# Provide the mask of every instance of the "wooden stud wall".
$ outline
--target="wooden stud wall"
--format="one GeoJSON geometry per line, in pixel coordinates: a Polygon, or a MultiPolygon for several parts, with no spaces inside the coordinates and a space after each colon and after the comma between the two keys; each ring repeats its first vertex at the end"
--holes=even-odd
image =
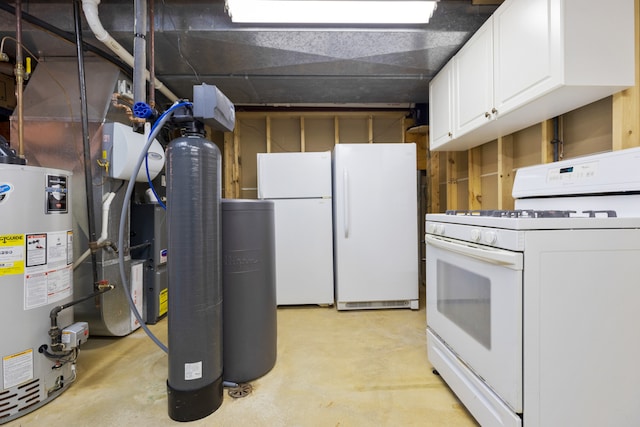
{"type": "MultiPolygon", "coordinates": [[[[547,120],[539,124],[464,152],[433,152],[429,150],[428,126],[421,126],[405,133],[410,123],[403,118],[399,122],[401,142],[413,142],[417,144],[418,161],[417,170],[426,170],[427,181],[427,212],[442,212],[446,209],[512,209],[514,202],[511,193],[516,169],[527,165],[552,162],[555,158],[552,142],[554,137],[553,120],[547,120]]],[[[607,150],[615,150],[640,146],[640,41],[635,45],[636,81],[635,86],[603,100],[569,113],[559,119],[559,138],[562,142],[559,152],[571,157],[607,150]],[[596,126],[606,120],[610,120],[609,126],[596,126]],[[594,133],[598,133],[596,140],[592,137],[594,133]],[[564,124],[566,118],[567,124],[566,132],[564,124]]],[[[399,112],[351,113],[340,113],[306,112],[302,113],[238,113],[238,120],[262,118],[266,121],[266,152],[272,152],[273,148],[271,120],[277,118],[297,118],[300,128],[300,151],[307,151],[309,121],[316,117],[333,121],[333,144],[338,144],[350,138],[349,132],[341,132],[341,120],[364,119],[367,143],[374,143],[376,118],[398,117],[399,112]]],[[[236,131],[224,135],[224,156],[225,198],[241,197],[242,166],[241,161],[241,133],[237,124],[236,131]]],[[[635,0],[636,40],[640,40],[640,0],[635,0]]]]}
{"type": "MultiPolygon", "coordinates": [[[[223,169],[224,184],[223,197],[228,198],[238,198],[240,193],[240,164],[239,141],[240,134],[238,130],[234,133],[226,132],[224,136],[223,164],[226,166],[223,169]]],[[[236,127],[238,127],[238,122],[236,122],[236,127]]]]}
{"type": "Polygon", "coordinates": [[[463,209],[458,205],[458,175],[459,169],[458,162],[458,158],[462,152],[447,152],[446,161],[446,184],[447,210],[463,209]]]}
{"type": "MultiPolygon", "coordinates": [[[[410,112],[404,111],[333,112],[238,112],[236,116],[236,126],[234,132],[225,134],[223,162],[224,178],[224,196],[228,198],[248,198],[255,197],[255,168],[252,157],[256,152],[298,152],[330,150],[336,144],[345,142],[360,143],[392,142],[396,143],[415,142],[422,157],[426,158],[426,138],[427,128],[422,132],[405,135],[405,131],[413,122],[405,118],[410,112]],[[242,150],[247,157],[243,171],[242,158],[242,150]]],[[[423,159],[422,169],[427,168],[423,159]]],[[[417,168],[422,164],[418,162],[417,168]]]]}
{"type": "Polygon", "coordinates": [[[640,38],[640,0],[635,0],[635,41],[635,86],[619,93],[613,95],[613,119],[614,123],[613,130],[613,149],[621,149],[635,147],[640,145],[640,38]]]}
{"type": "Polygon", "coordinates": [[[468,195],[468,209],[475,210],[481,209],[482,205],[482,183],[481,179],[482,171],[481,173],[482,165],[482,147],[476,147],[468,151],[468,170],[469,174],[468,195]]]}
{"type": "Polygon", "coordinates": [[[513,138],[510,134],[509,136],[501,137],[497,139],[498,151],[498,186],[497,190],[498,194],[498,209],[513,209],[514,202],[511,196],[513,185],[514,172],[513,165],[513,138]]]}
{"type": "MultiPolygon", "coordinates": [[[[428,212],[437,213],[449,209],[513,209],[514,201],[511,195],[515,173],[517,167],[554,162],[554,148],[551,142],[554,138],[554,124],[551,118],[539,124],[464,152],[429,152],[428,157],[429,196],[428,212]],[[489,160],[491,164],[495,162],[497,170],[490,173],[483,173],[483,150],[491,144],[497,144],[497,151],[490,153],[496,157],[489,160]],[[461,206],[461,191],[464,191],[464,172],[466,167],[468,172],[467,193],[468,207],[461,206]],[[488,181],[487,175],[496,175],[497,179],[489,189],[482,185],[488,181]],[[446,188],[446,206],[442,206],[440,194],[446,188]],[[446,182],[442,182],[443,168],[446,168],[446,182]],[[496,193],[483,196],[482,190],[496,193]],[[466,154],[467,164],[460,162],[466,154]]],[[[640,146],[640,41],[640,0],[634,0],[636,21],[635,38],[635,63],[636,79],[633,87],[559,117],[559,153],[568,158],[610,150],[616,150],[640,146]]]]}
{"type": "Polygon", "coordinates": [[[428,156],[428,164],[427,168],[428,186],[427,212],[432,213],[437,212],[441,212],[440,203],[440,178],[439,180],[440,172],[439,168],[440,166],[440,152],[430,152],[428,156]]]}

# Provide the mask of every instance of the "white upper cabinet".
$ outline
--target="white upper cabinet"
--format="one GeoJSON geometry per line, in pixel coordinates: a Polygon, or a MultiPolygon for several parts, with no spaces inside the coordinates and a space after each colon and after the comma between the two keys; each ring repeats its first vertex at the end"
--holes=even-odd
{"type": "MultiPolygon", "coordinates": [[[[442,103],[449,103],[453,124],[452,136],[448,139],[430,137],[430,149],[435,150],[465,150],[567,112],[634,85],[634,0],[624,0],[506,0],[459,52],[454,58],[453,99],[440,100],[440,92],[430,94],[430,109],[439,109],[442,103]]],[[[430,121],[430,130],[436,126],[430,121]]]]}
{"type": "Polygon", "coordinates": [[[560,16],[561,10],[550,11],[552,6],[559,7],[560,2],[547,0],[519,0],[506,3],[494,13],[494,27],[495,41],[494,46],[495,82],[495,107],[498,112],[503,114],[517,108],[538,95],[562,83],[562,61],[559,19],[551,20],[552,16],[560,16]]]}
{"type": "Polygon", "coordinates": [[[455,136],[464,134],[486,123],[494,118],[495,114],[493,71],[493,18],[490,19],[479,29],[458,53],[454,59],[454,132],[455,136]]]}
{"type": "Polygon", "coordinates": [[[430,102],[429,115],[429,120],[430,140],[432,145],[442,145],[447,143],[453,139],[453,114],[452,110],[453,104],[453,64],[451,61],[430,81],[430,89],[429,98],[430,102]]]}

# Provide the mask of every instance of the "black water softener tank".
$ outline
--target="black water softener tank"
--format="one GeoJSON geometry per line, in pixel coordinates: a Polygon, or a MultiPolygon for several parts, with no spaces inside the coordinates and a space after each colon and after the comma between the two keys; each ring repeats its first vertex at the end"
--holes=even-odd
{"type": "Polygon", "coordinates": [[[253,380],[269,372],[275,366],[277,347],[276,293],[275,284],[275,251],[274,206],[272,201],[261,200],[223,199],[221,206],[222,228],[223,290],[223,377],[225,381],[240,383],[253,380]]]}
{"type": "Polygon", "coordinates": [[[178,421],[191,421],[206,417],[217,409],[223,401],[222,357],[222,288],[220,207],[221,203],[221,158],[219,148],[195,132],[171,141],[167,150],[167,222],[169,255],[167,262],[168,284],[168,309],[169,373],[167,383],[169,414],[172,419],[178,421]]]}

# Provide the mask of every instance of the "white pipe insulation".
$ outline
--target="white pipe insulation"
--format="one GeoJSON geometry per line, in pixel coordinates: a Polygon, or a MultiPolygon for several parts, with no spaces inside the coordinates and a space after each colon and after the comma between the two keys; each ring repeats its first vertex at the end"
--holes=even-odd
{"type": "Polygon", "coordinates": [[[147,23],[147,0],[134,0],[134,43],[133,41],[134,54],[133,87],[134,103],[142,102],[146,104],[146,95],[145,72],[148,76],[146,80],[150,80],[150,73],[146,68],[146,39],[147,23]]]}
{"type": "MultiPolygon", "coordinates": [[[[104,44],[127,64],[134,68],[134,57],[122,46],[114,39],[109,34],[104,28],[99,18],[98,7],[100,0],[82,0],[83,11],[90,27],[96,38],[104,44]]],[[[154,86],[158,90],[173,102],[180,98],[172,92],[159,80],[155,79],[154,86]]],[[[151,80],[149,71],[145,69],[144,74],[147,81],[151,80]]]]}
{"type": "MultiPolygon", "coordinates": [[[[111,204],[116,194],[117,193],[111,192],[103,195],[102,216],[102,228],[100,237],[98,238],[97,243],[99,245],[107,239],[108,235],[109,213],[111,204]]],[[[91,249],[87,249],[73,264],[73,270],[80,266],[83,261],[91,254],[91,249]]]]}

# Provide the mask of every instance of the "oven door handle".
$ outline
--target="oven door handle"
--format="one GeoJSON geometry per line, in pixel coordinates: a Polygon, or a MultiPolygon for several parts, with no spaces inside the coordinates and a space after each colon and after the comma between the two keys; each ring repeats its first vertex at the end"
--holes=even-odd
{"type": "Polygon", "coordinates": [[[522,270],[523,266],[522,253],[514,252],[467,243],[463,243],[442,237],[435,237],[430,235],[426,235],[425,239],[427,243],[435,247],[470,257],[486,262],[503,266],[515,270],[522,270]]]}

